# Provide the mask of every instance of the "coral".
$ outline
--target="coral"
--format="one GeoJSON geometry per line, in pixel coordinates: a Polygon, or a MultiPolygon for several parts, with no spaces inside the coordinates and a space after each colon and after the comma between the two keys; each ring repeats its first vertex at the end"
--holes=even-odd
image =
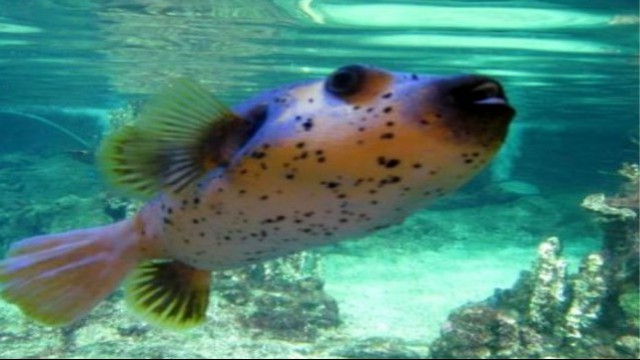
{"type": "Polygon", "coordinates": [[[624,164],[618,172],[625,180],[615,196],[606,196],[602,194],[592,195],[586,198],[582,205],[586,209],[592,212],[595,220],[602,230],[603,236],[602,254],[604,259],[604,270],[605,281],[609,287],[609,295],[604,305],[603,316],[615,327],[626,329],[637,334],[640,329],[638,318],[638,311],[633,311],[628,300],[637,296],[639,284],[640,258],[640,236],[638,226],[640,168],[634,164],[624,164]]]}
{"type": "Polygon", "coordinates": [[[582,207],[586,209],[597,213],[603,221],[625,221],[628,219],[633,219],[636,217],[636,213],[632,210],[627,208],[622,208],[609,205],[605,195],[604,193],[590,195],[583,200],[582,207]]]}
{"type": "Polygon", "coordinates": [[[558,238],[552,237],[542,242],[538,248],[538,257],[532,267],[532,271],[524,271],[513,288],[504,290],[497,290],[494,296],[482,302],[468,305],[454,311],[442,327],[441,336],[432,345],[432,355],[436,358],[509,358],[537,357],[553,354],[553,350],[561,345],[563,340],[559,337],[566,322],[567,309],[572,302],[570,284],[566,268],[566,261],[561,255],[561,245],[558,238]]]}
{"type": "Polygon", "coordinates": [[[521,326],[516,318],[506,312],[483,305],[474,305],[461,308],[452,313],[442,328],[442,335],[431,345],[431,354],[433,358],[470,358],[477,359],[521,357],[526,352],[525,349],[540,342],[534,331],[526,326],[521,326]]]}
{"type": "Polygon", "coordinates": [[[625,178],[630,185],[638,185],[640,182],[640,165],[636,164],[624,163],[619,171],[618,169],[618,174],[625,178]]]}
{"type": "Polygon", "coordinates": [[[529,303],[528,319],[533,327],[540,331],[550,331],[562,316],[565,310],[567,302],[567,263],[560,255],[560,241],[555,236],[542,242],[538,249],[538,259],[534,267],[532,280],[534,285],[529,303]]]}
{"type": "Polygon", "coordinates": [[[582,331],[593,327],[596,321],[600,315],[603,301],[607,293],[607,286],[603,267],[604,261],[600,254],[590,254],[583,261],[579,272],[572,281],[572,286],[573,292],[571,304],[566,314],[564,327],[565,335],[570,341],[582,338],[582,331]]]}
{"type": "Polygon", "coordinates": [[[638,234],[638,166],[625,164],[620,172],[626,181],[614,198],[599,193],[588,197],[581,203],[584,208],[595,213],[595,218],[603,233],[602,250],[584,257],[578,274],[567,276],[566,261],[562,258],[560,242],[557,238],[548,238],[539,246],[537,259],[531,272],[523,272],[513,288],[497,291],[490,299],[455,310],[443,328],[441,337],[432,344],[434,357],[467,358],[543,357],[640,358],[639,318],[640,314],[640,296],[638,282],[640,238],[638,234]]]}
{"type": "Polygon", "coordinates": [[[615,345],[617,350],[624,354],[633,356],[637,359],[640,352],[640,337],[636,336],[629,335],[625,335],[617,339],[615,345]]]}
{"type": "Polygon", "coordinates": [[[224,272],[215,276],[216,290],[229,306],[238,312],[238,319],[248,327],[261,331],[263,335],[279,338],[302,340],[311,340],[317,337],[321,329],[334,328],[340,324],[337,302],[323,291],[324,284],[320,276],[321,267],[319,254],[304,252],[294,255],[255,265],[242,269],[224,272]]]}
{"type": "Polygon", "coordinates": [[[618,304],[623,312],[625,317],[628,321],[628,326],[636,329],[640,328],[640,289],[636,286],[628,286],[630,287],[620,294],[618,304]]]}
{"type": "Polygon", "coordinates": [[[494,296],[482,302],[470,304],[454,311],[442,328],[441,336],[432,345],[433,356],[437,358],[513,358],[582,356],[587,357],[612,357],[625,358],[630,356],[612,345],[616,332],[603,325],[604,308],[608,294],[605,261],[601,254],[591,254],[583,260],[579,273],[572,276],[566,276],[566,263],[560,252],[561,245],[556,237],[542,241],[538,251],[538,257],[531,272],[524,272],[512,289],[498,290],[494,296]]]}
{"type": "Polygon", "coordinates": [[[120,108],[115,109],[109,112],[108,115],[107,129],[104,131],[108,133],[122,127],[133,122],[135,117],[138,113],[141,107],[141,102],[131,102],[120,108]]]}

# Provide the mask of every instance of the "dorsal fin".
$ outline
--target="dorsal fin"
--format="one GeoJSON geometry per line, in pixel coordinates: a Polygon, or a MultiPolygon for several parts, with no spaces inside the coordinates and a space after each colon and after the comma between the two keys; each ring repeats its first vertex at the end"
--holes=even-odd
{"type": "Polygon", "coordinates": [[[134,124],[119,129],[105,139],[98,154],[98,160],[109,182],[133,194],[152,195],[160,191],[168,191],[177,193],[198,179],[209,170],[227,164],[230,157],[244,142],[251,132],[251,123],[237,116],[196,82],[182,78],[174,81],[163,91],[149,101],[134,124]]]}

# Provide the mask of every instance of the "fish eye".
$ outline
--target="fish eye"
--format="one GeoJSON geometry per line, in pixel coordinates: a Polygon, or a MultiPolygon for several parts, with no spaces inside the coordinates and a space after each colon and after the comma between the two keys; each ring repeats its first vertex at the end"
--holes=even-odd
{"type": "Polygon", "coordinates": [[[330,75],[328,77],[325,83],[325,89],[332,94],[339,96],[346,96],[353,95],[361,89],[364,83],[366,72],[365,66],[360,65],[350,65],[339,68],[330,75]]]}

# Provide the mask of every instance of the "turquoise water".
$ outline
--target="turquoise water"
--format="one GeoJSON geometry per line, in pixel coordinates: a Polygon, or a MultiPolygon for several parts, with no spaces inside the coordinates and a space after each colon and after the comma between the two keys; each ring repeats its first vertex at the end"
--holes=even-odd
{"type": "MultiPolygon", "coordinates": [[[[427,356],[449,313],[467,302],[484,300],[497,288],[510,288],[522,270],[528,270],[542,238],[560,236],[571,271],[576,273],[581,257],[600,248],[602,230],[579,205],[585,196],[598,192],[617,194],[624,180],[616,173],[623,163],[638,163],[639,27],[638,1],[474,1],[215,0],[129,0],[77,1],[67,0],[0,0],[0,158],[0,242],[5,246],[20,238],[113,221],[112,194],[101,180],[90,156],[108,127],[114,110],[137,104],[158,91],[167,80],[180,75],[197,79],[228,104],[237,103],[261,90],[304,79],[324,77],[342,64],[365,63],[397,71],[440,74],[481,73],[500,79],[517,113],[504,148],[490,167],[466,187],[400,226],[377,233],[366,239],[320,250],[326,293],[336,299],[342,324],[304,341],[286,332],[277,336],[242,319],[253,303],[228,305],[228,298],[218,293],[214,318],[206,326],[183,335],[154,329],[124,311],[117,297],[87,320],[66,330],[36,327],[8,305],[1,309],[0,357],[130,356],[201,357],[313,357],[346,356],[350,347],[367,348],[367,338],[393,338],[420,356],[427,356]]],[[[591,335],[614,348],[625,333],[623,328],[591,335]]]]}

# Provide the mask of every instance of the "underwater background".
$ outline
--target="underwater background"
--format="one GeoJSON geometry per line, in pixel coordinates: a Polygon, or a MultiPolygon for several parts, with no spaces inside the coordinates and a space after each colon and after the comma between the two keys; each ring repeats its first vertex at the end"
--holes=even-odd
{"type": "Polygon", "coordinates": [[[213,302],[206,325],[184,333],[152,328],[124,309],[119,292],[80,322],[66,328],[47,328],[31,322],[12,306],[0,301],[0,358],[389,358],[640,357],[638,270],[638,70],[640,63],[638,2],[625,0],[368,1],[326,0],[0,0],[0,252],[23,237],[109,223],[127,216],[138,204],[111,191],[103,182],[93,162],[93,153],[105,133],[129,120],[143,102],[172,77],[194,77],[230,105],[263,90],[298,80],[323,77],[344,64],[365,63],[397,71],[433,74],[482,73],[500,79],[517,113],[504,148],[488,169],[462,189],[396,226],[364,238],[213,276],[213,302]]]}

